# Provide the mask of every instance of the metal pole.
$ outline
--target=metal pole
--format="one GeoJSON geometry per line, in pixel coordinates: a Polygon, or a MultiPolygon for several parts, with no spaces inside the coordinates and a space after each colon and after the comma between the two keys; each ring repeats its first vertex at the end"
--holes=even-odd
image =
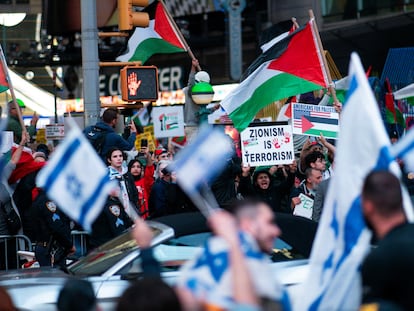
{"type": "Polygon", "coordinates": [[[56,69],[55,67],[53,70],[53,78],[54,100],[54,112],[55,122],[57,125],[58,121],[57,106],[57,89],[56,80],[57,76],[56,69]]]}
{"type": "Polygon", "coordinates": [[[86,126],[94,124],[98,121],[100,114],[100,107],[99,88],[98,90],[99,82],[98,34],[97,25],[96,0],[81,0],[82,46],[82,60],[83,82],[83,89],[84,107],[85,113],[84,118],[86,126]]]}

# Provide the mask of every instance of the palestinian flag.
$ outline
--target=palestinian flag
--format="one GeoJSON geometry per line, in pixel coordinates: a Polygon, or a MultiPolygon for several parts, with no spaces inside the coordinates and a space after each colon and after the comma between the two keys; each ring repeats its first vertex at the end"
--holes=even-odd
{"type": "Polygon", "coordinates": [[[285,104],[281,107],[281,108],[276,119],[276,121],[287,121],[292,118],[292,103],[290,102],[285,104]]]}
{"type": "Polygon", "coordinates": [[[145,63],[152,55],[157,54],[170,53],[185,52],[186,48],[177,33],[173,25],[174,21],[171,21],[167,15],[164,8],[160,2],[156,1],[143,10],[148,13],[150,18],[150,25],[146,28],[136,27],[128,42],[128,47],[126,53],[116,58],[117,61],[127,62],[138,61],[145,63]]]}
{"type": "Polygon", "coordinates": [[[385,96],[385,119],[386,123],[393,124],[398,124],[404,128],[406,127],[405,120],[405,119],[402,113],[399,108],[395,106],[393,95],[392,93],[386,93],[385,96]]]}
{"type": "Polygon", "coordinates": [[[396,106],[394,101],[394,97],[388,77],[385,82],[386,93],[385,94],[385,119],[386,123],[393,124],[398,124],[402,127],[405,128],[406,125],[404,117],[402,113],[396,106]]]}
{"type": "Polygon", "coordinates": [[[1,93],[8,90],[9,88],[9,84],[7,80],[7,71],[6,73],[7,68],[4,68],[2,64],[2,62],[0,62],[0,93],[1,93]]]}
{"type": "Polygon", "coordinates": [[[296,95],[324,88],[328,86],[328,80],[323,66],[322,55],[317,46],[317,41],[312,23],[313,19],[304,27],[299,29],[272,47],[269,51],[273,51],[273,58],[266,52],[262,59],[264,62],[260,65],[235,89],[227,96],[222,100],[221,105],[226,111],[232,120],[235,127],[240,132],[247,127],[259,110],[275,101],[296,95]]]}
{"type": "Polygon", "coordinates": [[[171,139],[171,143],[173,146],[181,149],[184,148],[187,143],[187,141],[186,136],[182,136],[178,137],[174,137],[171,139]]]}

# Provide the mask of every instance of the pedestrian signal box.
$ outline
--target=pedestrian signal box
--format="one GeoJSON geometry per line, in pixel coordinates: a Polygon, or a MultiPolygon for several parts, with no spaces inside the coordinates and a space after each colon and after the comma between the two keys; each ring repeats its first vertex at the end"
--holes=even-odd
{"type": "Polygon", "coordinates": [[[139,101],[156,101],[158,98],[158,76],[157,67],[153,66],[127,66],[120,70],[122,100],[130,102],[139,101]]]}

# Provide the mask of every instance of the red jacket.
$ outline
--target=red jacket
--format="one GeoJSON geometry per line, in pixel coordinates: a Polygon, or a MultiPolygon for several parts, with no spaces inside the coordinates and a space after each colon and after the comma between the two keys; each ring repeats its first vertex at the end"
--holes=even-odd
{"type": "Polygon", "coordinates": [[[138,199],[137,206],[139,207],[141,215],[142,218],[145,219],[149,216],[148,211],[148,203],[151,190],[154,183],[154,165],[146,165],[144,173],[144,177],[139,180],[135,181],[135,183],[138,193],[138,199]]]}

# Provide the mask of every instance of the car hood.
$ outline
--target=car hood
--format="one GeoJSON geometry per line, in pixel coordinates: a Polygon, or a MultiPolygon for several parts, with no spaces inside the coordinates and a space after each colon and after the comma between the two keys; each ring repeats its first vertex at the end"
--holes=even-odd
{"type": "Polygon", "coordinates": [[[49,303],[52,301],[56,301],[61,288],[67,279],[71,277],[71,276],[58,269],[48,268],[38,268],[34,269],[13,270],[1,273],[0,274],[0,286],[5,287],[10,295],[15,305],[21,310],[55,310],[55,305],[49,303]],[[38,309],[32,307],[34,306],[39,306],[38,309]]]}
{"type": "Polygon", "coordinates": [[[45,267],[43,268],[22,269],[16,270],[11,270],[3,272],[0,272],[0,285],[7,286],[15,284],[23,284],[28,283],[34,280],[37,282],[52,282],[48,279],[55,279],[60,278],[65,279],[71,276],[61,270],[55,268],[45,267]]]}

